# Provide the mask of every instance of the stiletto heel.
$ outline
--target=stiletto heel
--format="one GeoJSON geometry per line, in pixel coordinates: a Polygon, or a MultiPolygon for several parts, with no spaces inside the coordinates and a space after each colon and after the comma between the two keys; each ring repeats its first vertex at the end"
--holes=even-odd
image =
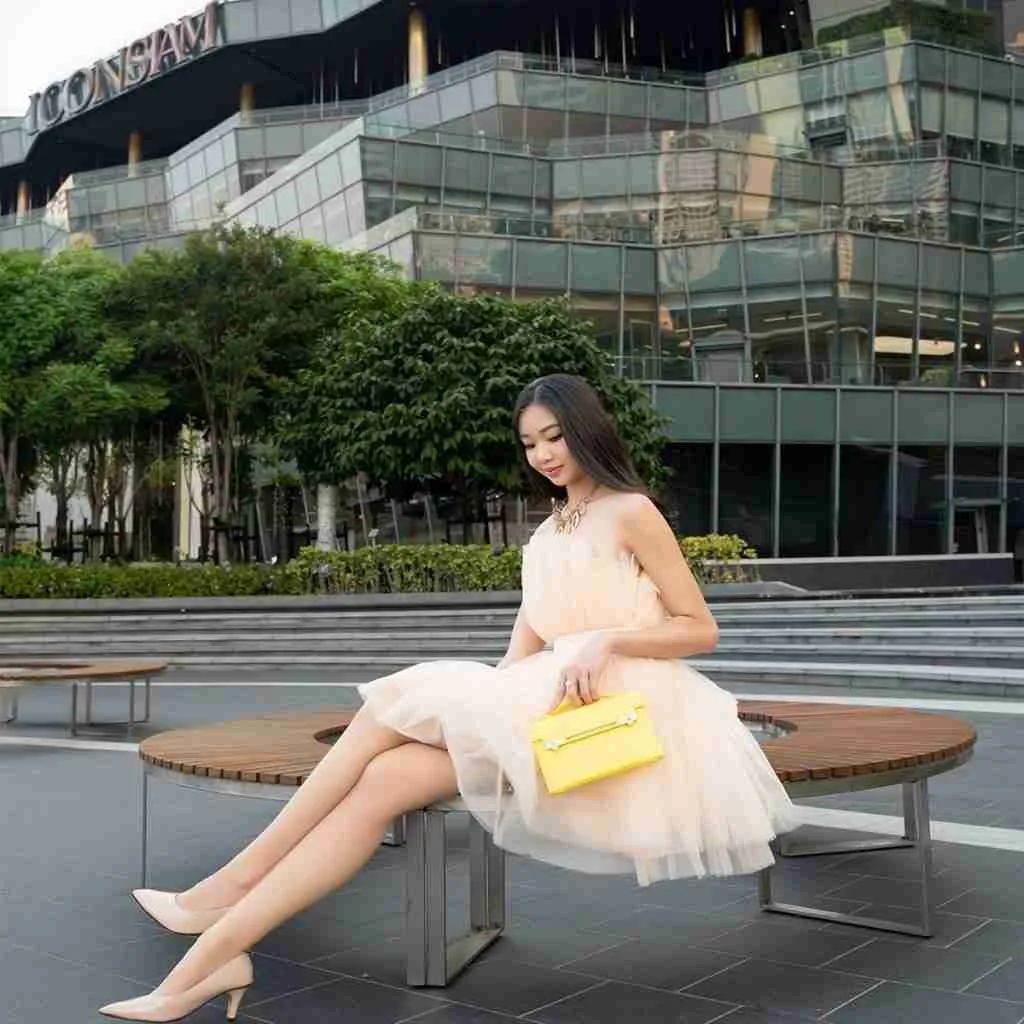
{"type": "Polygon", "coordinates": [[[224,995],[228,995],[227,1020],[235,1020],[242,998],[253,982],[253,968],[248,954],[241,954],[213,972],[193,987],[183,992],[175,994],[162,993],[158,990],[138,998],[107,1005],[100,1009],[100,1013],[117,1019],[155,1024],[169,1024],[183,1019],[204,1005],[224,995]]]}
{"type": "Polygon", "coordinates": [[[248,989],[246,987],[233,990],[228,994],[227,1018],[230,1022],[235,1020],[241,1004],[242,1000],[248,989]]]}

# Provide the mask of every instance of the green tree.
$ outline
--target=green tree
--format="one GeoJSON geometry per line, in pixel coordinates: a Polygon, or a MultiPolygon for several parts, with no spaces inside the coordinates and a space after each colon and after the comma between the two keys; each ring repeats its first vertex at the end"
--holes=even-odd
{"type": "Polygon", "coordinates": [[[238,518],[243,487],[240,468],[245,445],[264,434],[283,382],[309,361],[315,342],[336,324],[367,281],[376,282],[382,275],[380,262],[370,256],[339,253],[322,246],[262,230],[220,226],[189,237],[183,250],[146,252],[129,265],[109,307],[125,333],[140,339],[149,357],[167,378],[176,382],[171,404],[202,433],[205,444],[209,509],[220,560],[228,558],[227,528],[238,518]]]}
{"type": "Polygon", "coordinates": [[[13,548],[20,501],[27,474],[26,456],[31,450],[26,437],[28,409],[45,368],[51,360],[60,324],[61,314],[56,281],[39,254],[17,251],[0,253],[0,481],[3,487],[4,500],[2,508],[4,549],[9,551],[13,548]]]}
{"type": "Polygon", "coordinates": [[[574,318],[562,302],[518,303],[485,296],[459,297],[432,286],[413,286],[409,300],[396,315],[353,318],[319,344],[312,364],[295,375],[278,429],[280,441],[305,473],[315,466],[322,476],[342,481],[361,472],[399,498],[415,488],[456,499],[467,521],[478,513],[488,491],[517,491],[522,482],[509,415],[520,389],[533,378],[553,372],[579,373],[601,393],[631,448],[640,473],[655,486],[661,478],[661,422],[640,386],[616,377],[606,354],[593,339],[592,326],[574,318]]]}

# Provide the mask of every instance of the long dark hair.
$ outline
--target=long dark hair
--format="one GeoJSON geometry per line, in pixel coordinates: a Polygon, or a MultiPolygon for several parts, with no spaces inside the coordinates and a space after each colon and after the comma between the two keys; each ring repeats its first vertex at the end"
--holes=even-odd
{"type": "Polygon", "coordinates": [[[568,374],[552,374],[534,380],[523,389],[516,402],[513,415],[513,427],[520,450],[524,475],[534,491],[542,496],[561,500],[566,497],[566,489],[555,485],[551,480],[529,466],[519,435],[519,421],[524,410],[531,404],[538,404],[550,410],[556,418],[571,454],[583,472],[598,485],[616,491],[651,495],[634,466],[627,447],[593,387],[581,377],[568,374]]]}

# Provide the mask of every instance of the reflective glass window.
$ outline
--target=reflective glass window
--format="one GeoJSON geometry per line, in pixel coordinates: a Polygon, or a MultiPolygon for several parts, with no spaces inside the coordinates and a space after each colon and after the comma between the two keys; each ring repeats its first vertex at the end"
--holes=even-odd
{"type": "Polygon", "coordinates": [[[441,114],[438,94],[434,92],[429,92],[421,96],[409,100],[406,105],[410,127],[419,128],[426,128],[436,126],[441,120],[441,114]]]}
{"type": "Polygon", "coordinates": [[[586,196],[623,195],[627,192],[623,173],[626,169],[620,157],[592,157],[581,160],[581,170],[582,194],[586,196]]]}
{"type": "Polygon", "coordinates": [[[798,77],[796,71],[766,76],[758,82],[760,101],[760,107],[762,111],[771,111],[783,108],[800,106],[802,101],[800,93],[798,77]]]}
{"type": "Polygon", "coordinates": [[[561,75],[548,74],[537,72],[528,72],[524,77],[524,89],[521,105],[535,108],[560,110],[564,109],[565,99],[566,77],[561,75]]]}
{"type": "MultiPolygon", "coordinates": [[[[368,180],[392,182],[394,175],[395,146],[393,142],[377,140],[367,140],[363,139],[362,144],[363,176],[368,180]]],[[[346,185],[350,181],[346,174],[346,185]]]]}
{"type": "Polygon", "coordinates": [[[642,118],[646,117],[647,111],[647,101],[646,86],[614,81],[609,84],[609,114],[620,116],[642,118]]]}
{"type": "Polygon", "coordinates": [[[858,92],[881,88],[888,84],[888,75],[883,53],[879,51],[874,53],[850,59],[846,63],[846,74],[848,87],[851,92],[858,92]]]}
{"type": "Polygon", "coordinates": [[[568,78],[566,84],[566,103],[569,109],[576,112],[586,112],[604,114],[606,110],[606,84],[600,80],[568,78]]]}
{"type": "Polygon", "coordinates": [[[274,124],[266,126],[265,133],[266,156],[271,157],[295,157],[302,152],[301,126],[297,124],[274,124]]]}
{"type": "Polygon", "coordinates": [[[879,238],[878,245],[879,286],[883,285],[916,290],[917,284],[917,247],[915,243],[879,238]]]}
{"type": "Polygon", "coordinates": [[[920,124],[922,133],[926,135],[940,135],[942,131],[943,92],[939,89],[922,85],[920,95],[920,124]]]}
{"type": "Polygon", "coordinates": [[[208,174],[213,174],[223,170],[225,163],[222,140],[218,139],[206,147],[205,152],[205,160],[208,174]]]}
{"type": "Polygon", "coordinates": [[[921,268],[922,290],[929,292],[945,292],[955,296],[959,292],[960,262],[960,252],[956,249],[933,245],[923,245],[922,250],[922,263],[921,268]]]}
{"type": "Polygon", "coordinates": [[[456,237],[452,235],[432,235],[418,232],[416,239],[419,252],[420,273],[421,279],[451,282],[455,280],[456,261],[455,254],[456,237]]]}
{"type": "Polygon", "coordinates": [[[473,78],[470,82],[474,110],[479,111],[486,110],[497,105],[497,77],[493,72],[473,78]]]}
{"type": "Polygon", "coordinates": [[[719,108],[719,118],[723,122],[745,117],[758,113],[759,108],[756,81],[729,86],[720,87],[717,91],[717,96],[719,108]]]}
{"type": "Polygon", "coordinates": [[[325,231],[322,210],[318,207],[301,214],[300,225],[301,236],[305,239],[321,242],[325,240],[325,231]]]}
{"type": "Polygon", "coordinates": [[[500,155],[495,155],[493,159],[492,180],[491,188],[493,193],[530,197],[532,193],[533,175],[533,161],[528,158],[519,158],[500,155]]]}
{"type": "Polygon", "coordinates": [[[1005,144],[1008,138],[1009,126],[1009,107],[1005,101],[982,98],[980,107],[979,130],[979,136],[982,140],[1005,144]]]}
{"type": "Polygon", "coordinates": [[[396,181],[404,183],[428,186],[440,189],[441,180],[442,149],[438,147],[421,145],[410,143],[399,143],[397,147],[396,181]]]}
{"type": "Polygon", "coordinates": [[[568,246],[560,243],[550,243],[519,240],[516,260],[516,288],[547,290],[564,292],[567,287],[568,246]]]}
{"type": "MultiPolygon", "coordinates": [[[[344,186],[348,186],[358,181],[363,177],[362,162],[363,147],[361,142],[354,142],[343,147],[339,155],[344,186]]],[[[390,171],[385,179],[391,181],[390,171]]]]}
{"type": "Polygon", "coordinates": [[[594,245],[573,245],[572,250],[572,292],[611,292],[618,296],[620,288],[622,250],[618,247],[613,247],[594,245]]]}
{"type": "Polygon", "coordinates": [[[512,240],[472,235],[462,235],[457,237],[456,248],[456,276],[458,281],[494,285],[507,289],[511,287],[512,240]]]}
{"type": "Polygon", "coordinates": [[[982,92],[988,95],[1009,98],[1012,91],[1011,75],[1012,65],[1005,61],[984,56],[981,60],[982,84],[982,92]]]}
{"type": "Polygon", "coordinates": [[[444,121],[450,121],[467,116],[472,113],[472,99],[468,83],[463,82],[451,86],[440,91],[441,116],[444,121]]]}
{"type": "Polygon", "coordinates": [[[967,294],[985,297],[989,296],[990,263],[989,254],[976,251],[966,250],[964,254],[964,267],[963,290],[967,294]]]}
{"type": "Polygon", "coordinates": [[[690,292],[728,290],[740,290],[741,278],[739,262],[739,245],[735,242],[691,246],[687,250],[687,259],[689,271],[690,292]]]}
{"type": "Polygon", "coordinates": [[[948,81],[951,89],[961,89],[967,91],[975,91],[979,88],[980,72],[979,59],[977,55],[958,50],[950,49],[948,53],[948,81]]]}
{"type": "Polygon", "coordinates": [[[489,154],[457,149],[447,149],[445,153],[445,188],[462,191],[479,193],[481,197],[485,197],[488,189],[489,161],[489,154]]]}
{"type": "Polygon", "coordinates": [[[657,290],[656,274],[657,268],[656,255],[653,249],[626,248],[623,278],[623,291],[627,294],[655,295],[657,290]]]}
{"type": "Polygon", "coordinates": [[[976,96],[950,90],[947,95],[946,114],[946,130],[947,134],[973,139],[975,135],[976,119],[976,96]]]}

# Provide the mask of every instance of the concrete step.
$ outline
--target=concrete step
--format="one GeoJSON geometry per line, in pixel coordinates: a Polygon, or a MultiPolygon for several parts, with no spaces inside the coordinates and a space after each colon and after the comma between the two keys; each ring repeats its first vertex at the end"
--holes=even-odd
{"type": "Polygon", "coordinates": [[[692,659],[687,663],[720,683],[735,687],[743,685],[826,686],[896,690],[929,691],[1020,698],[1024,693],[1024,670],[984,667],[928,666],[875,662],[842,663],[838,662],[761,662],[754,660],[711,659],[692,659]]]}
{"type": "Polygon", "coordinates": [[[709,658],[716,660],[728,660],[736,658],[771,661],[818,661],[827,660],[851,663],[864,659],[904,664],[955,665],[1024,668],[1024,647],[995,647],[975,645],[963,645],[955,646],[867,644],[856,645],[836,644],[797,645],[784,643],[768,644],[732,643],[725,639],[709,658]]]}

